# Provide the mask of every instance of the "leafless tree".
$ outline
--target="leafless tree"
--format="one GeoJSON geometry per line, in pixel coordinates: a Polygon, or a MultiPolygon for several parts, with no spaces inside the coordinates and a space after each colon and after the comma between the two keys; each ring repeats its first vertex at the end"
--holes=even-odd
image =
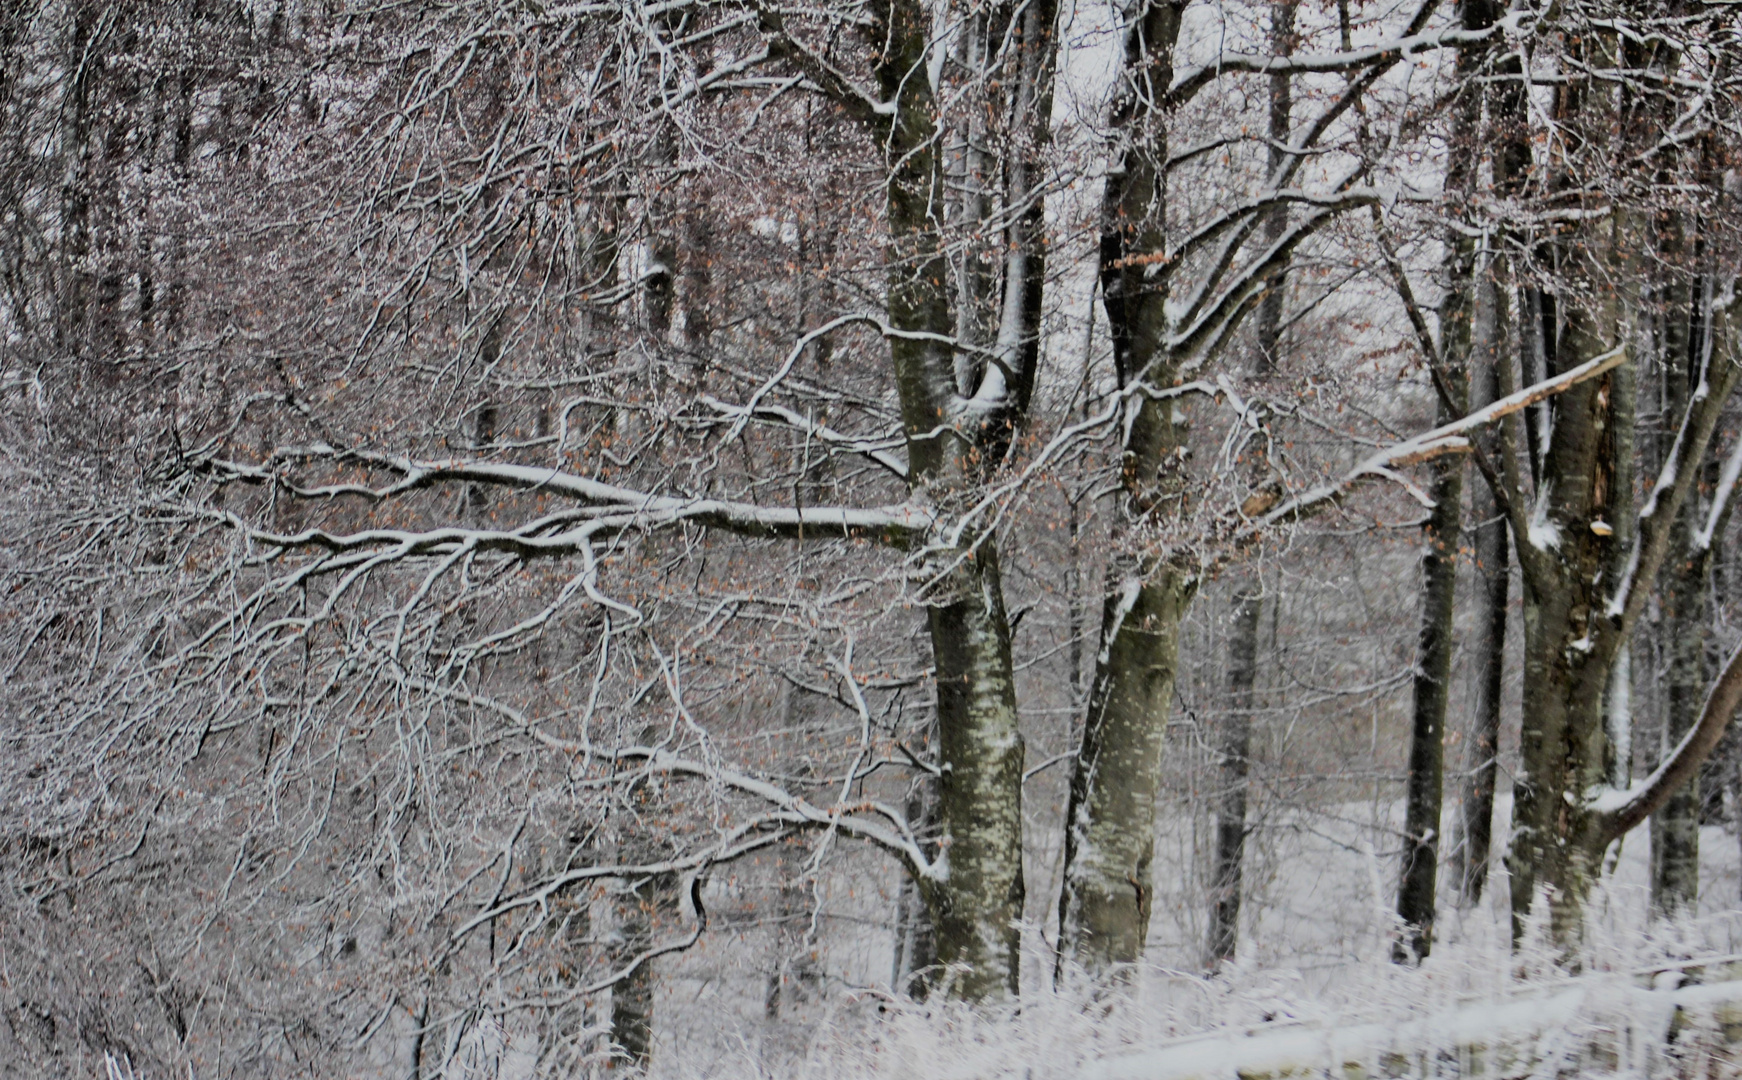
{"type": "MultiPolygon", "coordinates": [[[[1722,185],[1728,16],[1653,11],[1645,46],[1597,7],[1296,11],[1210,36],[1231,9],[1158,0],[1118,9],[1115,86],[1077,127],[1054,122],[1070,14],[1047,2],[303,6],[250,10],[44,1],[0,14],[5,498],[4,576],[6,1020],[27,1069],[75,1073],[106,1053],[156,1072],[439,1072],[529,1048],[547,1073],[646,1064],[658,1044],[661,974],[723,927],[759,934],[763,1018],[824,992],[825,892],[844,879],[884,902],[898,988],[994,1001],[1022,990],[1023,935],[1056,911],[1059,965],[1104,978],[1143,958],[1158,876],[1154,846],[1193,598],[1225,571],[1411,506],[1454,554],[1462,460],[1474,459],[1521,548],[1531,676],[1515,889],[1551,882],[1576,900],[1579,869],[1697,767],[1742,692],[1733,659],[1684,745],[1638,793],[1579,803],[1564,844],[1548,845],[1544,809],[1592,787],[1543,770],[1552,735],[1579,770],[1601,766],[1603,703],[1727,394],[1728,201],[1722,185]],[[1697,216],[1708,246],[1659,266],[1698,309],[1705,383],[1633,532],[1611,508],[1630,444],[1601,433],[1633,401],[1622,373],[1648,212],[1697,216]],[[1416,348],[1428,373],[1385,417],[1333,421],[1343,406],[1397,390],[1360,367],[1416,348]],[[1475,155],[1473,130],[1542,131],[1549,148],[1523,179],[1475,155]],[[1035,852],[1060,849],[1060,896],[1028,895],[1035,852]],[[1650,104],[1664,144],[1604,134],[1650,104]],[[1513,325],[1552,362],[1513,364],[1500,340],[1513,325]],[[1055,330],[1100,294],[1081,350],[1055,330]],[[1466,407],[1463,370],[1483,363],[1497,385],[1466,407]],[[1065,783],[1063,823],[1029,793],[1065,783]],[[1376,295],[1402,318],[1351,325],[1376,295]],[[1047,207],[1088,205],[1084,236],[1047,207]],[[1524,434],[1547,413],[1554,440],[1524,434]]],[[[1451,559],[1422,616],[1420,750],[1436,756],[1449,707],[1451,559]]],[[[1417,763],[1404,916],[1429,941],[1441,766],[1417,763]]],[[[1265,820],[1262,727],[1226,762],[1241,841],[1265,820]]],[[[1251,721],[1260,610],[1252,591],[1238,670],[1214,682],[1251,721]]],[[[1709,515],[1684,542],[1708,546],[1726,519],[1709,515]]]]}

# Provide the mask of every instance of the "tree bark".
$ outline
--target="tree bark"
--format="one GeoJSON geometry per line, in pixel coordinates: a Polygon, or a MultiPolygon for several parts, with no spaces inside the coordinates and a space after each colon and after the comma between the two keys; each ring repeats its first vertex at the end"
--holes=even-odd
{"type": "MultiPolygon", "coordinates": [[[[1212,912],[1207,954],[1211,969],[1236,955],[1241,901],[1253,695],[1262,594],[1255,580],[1236,590],[1230,643],[1229,672],[1230,701],[1221,746],[1222,791],[1217,808],[1217,836],[1212,884],[1212,912]]],[[[1254,373],[1261,377],[1273,374],[1282,361],[1281,330],[1286,294],[1286,274],[1278,273],[1270,281],[1256,311],[1254,373]]],[[[1292,78],[1283,72],[1269,77],[1268,174],[1272,184],[1279,184],[1293,158],[1284,148],[1290,145],[1292,122],[1292,78]]],[[[1274,0],[1270,10],[1270,48],[1273,55],[1287,56],[1293,53],[1298,0],[1274,0]]],[[[1273,246],[1284,236],[1290,220],[1287,205],[1279,205],[1264,215],[1263,234],[1267,246],[1273,246]]]]}
{"type": "Polygon", "coordinates": [[[1020,940],[1018,925],[1026,898],[1022,861],[1022,783],[1024,744],[1018,728],[1008,622],[1002,599],[996,549],[989,538],[950,575],[951,600],[930,607],[931,634],[936,665],[941,778],[940,803],[946,876],[931,886],[931,907],[939,962],[951,991],[972,1001],[1018,991],[1020,940]]]}
{"type": "MultiPolygon", "coordinates": [[[[1667,670],[1665,680],[1665,710],[1659,759],[1665,759],[1692,729],[1698,717],[1709,678],[1705,654],[1709,616],[1708,565],[1704,554],[1691,551],[1685,540],[1687,511],[1679,532],[1684,533],[1664,591],[1662,628],[1667,646],[1667,670]]],[[[1700,777],[1696,771],[1651,818],[1650,843],[1652,909],[1663,916],[1691,909],[1698,896],[1699,878],[1700,777]]]]}
{"type": "Polygon", "coordinates": [[[1449,457],[1435,461],[1434,506],[1427,529],[1422,559],[1423,593],[1416,673],[1413,686],[1413,718],[1406,789],[1405,848],[1397,910],[1405,931],[1393,950],[1394,961],[1417,961],[1430,953],[1435,919],[1439,833],[1443,786],[1445,720],[1448,707],[1452,656],[1455,650],[1454,620],[1458,546],[1461,533],[1463,458],[1449,457]]]}
{"type": "MultiPolygon", "coordinates": [[[[1693,727],[1699,715],[1709,677],[1705,653],[1709,615],[1709,546],[1701,550],[1692,541],[1699,524],[1699,500],[1691,496],[1676,520],[1662,598],[1661,632],[1665,651],[1664,712],[1656,761],[1665,760],[1693,727]]],[[[1696,772],[1650,819],[1651,893],[1654,912],[1669,917],[1693,906],[1698,894],[1700,777],[1696,772]]],[[[1703,331],[1689,283],[1680,280],[1666,288],[1661,351],[1665,415],[1681,414],[1700,374],[1703,331]]],[[[1667,261],[1679,264],[1683,238],[1672,219],[1659,243],[1667,261]]]]}
{"type": "MultiPolygon", "coordinates": [[[[654,961],[638,963],[631,972],[611,988],[611,1022],[612,1042],[634,1067],[645,1068],[651,1057],[654,1032],[654,961]]],[[[633,884],[619,906],[617,964],[625,966],[653,947],[657,914],[675,905],[676,881],[671,874],[658,874],[633,884]]]]}
{"type": "MultiPolygon", "coordinates": [[[[926,902],[924,893],[911,875],[904,875],[898,888],[895,933],[895,952],[892,969],[892,986],[917,999],[924,999],[928,994],[936,972],[937,956],[936,936],[931,911],[926,902]]],[[[915,788],[907,804],[907,819],[915,824],[916,833],[926,840],[935,840],[939,827],[936,793],[928,782],[915,788]]]]}
{"type": "MultiPolygon", "coordinates": [[[[1666,763],[1641,786],[1594,800],[1614,774],[1615,745],[1603,708],[1621,655],[1673,546],[1674,524],[1691,496],[1721,411],[1737,380],[1732,356],[1712,350],[1701,356],[1701,392],[1689,395],[1687,408],[1669,420],[1680,428],[1660,478],[1638,515],[1625,554],[1610,548],[1618,504],[1633,498],[1615,455],[1631,453],[1632,388],[1626,377],[1582,386],[1554,401],[1552,437],[1544,448],[1539,497],[1520,552],[1525,582],[1526,662],[1522,767],[1516,788],[1512,870],[1514,931],[1520,935],[1539,892],[1549,898],[1551,934],[1569,952],[1583,933],[1583,903],[1605,847],[1654,812],[1694,773],[1721,735],[1729,713],[1718,714],[1732,689],[1721,677],[1695,727],[1666,763]]],[[[1632,346],[1642,254],[1649,243],[1638,206],[1616,206],[1604,223],[1558,240],[1550,253],[1561,277],[1555,357],[1557,368],[1632,346]]],[[[1579,74],[1557,90],[1556,120],[1578,136],[1560,146],[1553,192],[1590,191],[1588,168],[1628,178],[1641,133],[1652,130],[1654,99],[1579,74]]],[[[1583,70],[1611,66],[1664,73],[1677,59],[1595,27],[1570,39],[1583,70]]]]}
{"type": "MultiPolygon", "coordinates": [[[[1285,277],[1279,274],[1270,282],[1258,308],[1256,326],[1257,370],[1260,375],[1272,373],[1280,362],[1279,339],[1285,296],[1285,277]]],[[[1291,158],[1282,148],[1288,145],[1292,124],[1292,79],[1287,73],[1270,76],[1268,130],[1270,145],[1268,159],[1269,173],[1273,180],[1279,177],[1291,158]]],[[[1274,0],[1271,8],[1270,45],[1273,56],[1292,55],[1298,0],[1274,0]]],[[[1266,214],[1264,236],[1268,245],[1274,245],[1285,233],[1289,217],[1286,205],[1279,205],[1266,214]]]]}
{"type": "MultiPolygon", "coordinates": [[[[1502,715],[1511,565],[1508,527],[1490,490],[1478,484],[1471,494],[1476,526],[1473,545],[1478,576],[1478,639],[1474,652],[1478,670],[1473,720],[1466,743],[1466,773],[1460,819],[1461,842],[1456,845],[1453,871],[1458,879],[1460,904],[1473,908],[1481,899],[1491,854],[1493,816],[1498,765],[1498,746],[1502,715]]],[[[1506,345],[1504,295],[1495,281],[1479,281],[1474,333],[1482,355],[1475,368],[1472,390],[1472,406],[1486,405],[1500,397],[1499,350],[1506,345]]]]}
{"type": "Polygon", "coordinates": [[[1262,595],[1256,581],[1242,586],[1233,596],[1233,612],[1228,651],[1229,701],[1221,748],[1221,793],[1218,801],[1213,903],[1208,957],[1212,968],[1236,956],[1242,895],[1249,764],[1259,628],[1262,610],[1262,595]]]}
{"type": "MultiPolygon", "coordinates": [[[[1609,596],[1602,571],[1612,564],[1614,503],[1632,495],[1614,491],[1614,423],[1633,421],[1615,414],[1611,377],[1583,384],[1552,402],[1552,437],[1539,442],[1541,461],[1534,517],[1519,549],[1524,582],[1525,663],[1521,768],[1515,783],[1514,839],[1509,856],[1514,935],[1521,935],[1541,889],[1550,904],[1550,931],[1557,944],[1572,949],[1582,934],[1583,903],[1602,854],[1586,793],[1604,785],[1612,768],[1604,710],[1613,662],[1626,635],[1601,613],[1609,596]]],[[[1609,236],[1590,228],[1580,244],[1564,241],[1542,252],[1566,285],[1554,299],[1555,334],[1544,311],[1543,334],[1554,370],[1563,370],[1623,345],[1624,304],[1592,302],[1582,284],[1605,279],[1610,259],[1620,253],[1612,223],[1609,236]]],[[[1588,79],[1573,79],[1557,91],[1556,119],[1585,135],[1577,147],[1582,156],[1555,160],[1556,189],[1575,186],[1580,169],[1607,163],[1607,140],[1617,117],[1613,95],[1588,79]]],[[[1614,35],[1596,35],[1575,45],[1590,61],[1616,63],[1614,35]]]]}
{"type": "MultiPolygon", "coordinates": [[[[1603,596],[1596,582],[1604,562],[1604,538],[1591,528],[1610,512],[1601,478],[1606,469],[1604,427],[1609,420],[1605,386],[1586,383],[1572,389],[1555,402],[1554,437],[1544,456],[1542,485],[1555,517],[1526,543],[1534,549],[1524,581],[1525,665],[1521,770],[1515,783],[1514,840],[1509,857],[1515,934],[1521,934],[1541,883],[1551,891],[1551,929],[1556,941],[1571,945],[1582,926],[1582,905],[1598,859],[1582,794],[1606,781],[1602,706],[1608,683],[1610,656],[1598,657],[1592,635],[1603,596]]],[[[1556,363],[1560,370],[1606,351],[1593,319],[1570,305],[1556,363]]]]}
{"type": "MultiPolygon", "coordinates": [[[[922,883],[935,933],[938,962],[951,993],[971,1000],[1016,994],[1019,986],[1019,930],[1025,894],[1021,851],[1023,741],[1018,729],[1010,640],[994,537],[971,535],[949,550],[936,551],[926,592],[937,686],[942,874],[922,883]]],[[[931,20],[923,4],[898,2],[888,5],[876,72],[883,99],[896,103],[886,138],[891,171],[886,190],[889,244],[888,314],[893,327],[929,337],[895,336],[890,343],[908,448],[910,482],[943,501],[972,485],[989,465],[970,435],[951,425],[960,404],[950,340],[957,327],[951,309],[950,270],[935,222],[934,209],[946,201],[936,127],[936,107],[927,73],[931,20]]]]}
{"type": "Polygon", "coordinates": [[[59,166],[61,173],[58,213],[59,230],[54,332],[55,345],[68,355],[79,355],[89,347],[86,338],[93,281],[90,266],[92,251],[90,173],[93,84],[102,70],[93,38],[101,30],[100,8],[96,5],[76,4],[67,25],[64,66],[69,75],[65,78],[59,118],[59,166]]]}
{"type": "Polygon", "coordinates": [[[1155,808],[1160,786],[1160,760],[1177,672],[1179,622],[1194,589],[1189,581],[1165,571],[1152,583],[1129,582],[1125,592],[1108,599],[1103,624],[1115,627],[1111,643],[1105,645],[1091,691],[1089,713],[1072,780],[1066,828],[1066,874],[1061,902],[1061,939],[1072,955],[1097,971],[1135,962],[1142,955],[1151,910],[1155,808]]]}
{"type": "MultiPolygon", "coordinates": [[[[1099,975],[1138,961],[1145,945],[1152,894],[1153,837],[1163,744],[1178,662],[1179,625],[1198,583],[1191,570],[1123,553],[1110,566],[1097,661],[1083,737],[1076,753],[1067,808],[1063,878],[1060,901],[1060,966],[1070,960],[1099,975]]],[[[1164,353],[1166,283],[1122,262],[1125,252],[1162,250],[1165,205],[1166,140],[1158,133],[1139,139],[1133,131],[1148,102],[1156,100],[1171,78],[1171,58],[1183,3],[1148,3],[1127,27],[1125,71],[1136,82],[1115,109],[1115,121],[1126,139],[1119,170],[1107,180],[1102,241],[1103,302],[1108,316],[1120,386],[1140,378],[1157,387],[1169,386],[1173,369],[1164,353]]],[[[1121,506],[1127,523],[1182,510],[1185,495],[1175,451],[1183,439],[1171,401],[1141,395],[1133,397],[1122,464],[1121,506]]]]}
{"type": "MultiPolygon", "coordinates": [[[[596,954],[592,942],[594,927],[592,917],[592,881],[562,891],[554,900],[556,927],[555,939],[559,944],[556,981],[566,992],[577,989],[596,954]]],[[[584,996],[561,1007],[552,1018],[559,1049],[577,1065],[586,1054],[595,1035],[589,1032],[593,1002],[584,996]]],[[[584,823],[577,822],[565,840],[567,859],[555,860],[557,871],[590,864],[596,857],[592,845],[593,838],[584,823]]]]}
{"type": "MultiPolygon", "coordinates": [[[[1461,541],[1464,457],[1444,456],[1431,463],[1433,507],[1423,535],[1422,598],[1412,704],[1412,727],[1406,785],[1404,848],[1397,907],[1404,935],[1393,945],[1394,961],[1418,961],[1431,951],[1436,906],[1444,768],[1444,738],[1454,651],[1457,564],[1461,541]]],[[[1444,265],[1445,293],[1440,309],[1438,355],[1426,357],[1437,394],[1439,423],[1451,422],[1469,411],[1468,374],[1475,300],[1476,239],[1456,229],[1449,235],[1444,265]]],[[[1453,198],[1468,199],[1474,190],[1481,150],[1478,142],[1483,104],[1478,85],[1469,80],[1482,62],[1482,54],[1474,50],[1460,55],[1456,68],[1466,82],[1454,109],[1451,135],[1452,157],[1445,188],[1453,198]]],[[[1493,13],[1468,4],[1463,12],[1466,29],[1482,29],[1493,13]]]]}
{"type": "MultiPolygon", "coordinates": [[[[615,905],[615,930],[610,962],[614,972],[628,970],[611,988],[611,1039],[618,1053],[636,1068],[645,1068],[651,1057],[654,1034],[655,982],[654,959],[637,960],[655,947],[658,931],[674,917],[678,904],[678,881],[674,873],[664,872],[625,882],[615,905]]],[[[627,820],[618,825],[623,837],[618,844],[618,858],[628,865],[656,863],[669,855],[669,850],[637,821],[627,820]]],[[[658,796],[645,780],[631,786],[628,793],[635,802],[645,804],[658,796]]],[[[660,734],[650,726],[640,733],[640,744],[658,743],[660,734]]]]}
{"type": "MultiPolygon", "coordinates": [[[[815,945],[811,932],[808,848],[795,837],[777,847],[775,862],[776,875],[772,956],[764,987],[764,1016],[769,1021],[779,1021],[783,1006],[807,998],[814,990],[818,981],[815,945]]],[[[790,682],[785,686],[781,723],[782,730],[811,733],[820,703],[811,692],[790,682]]],[[[811,773],[807,760],[802,755],[787,762],[786,774],[803,778],[811,773]]]]}

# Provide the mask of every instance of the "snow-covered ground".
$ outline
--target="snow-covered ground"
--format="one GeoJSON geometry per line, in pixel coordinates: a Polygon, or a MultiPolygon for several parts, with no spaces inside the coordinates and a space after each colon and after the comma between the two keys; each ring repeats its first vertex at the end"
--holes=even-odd
{"type": "MultiPolygon", "coordinates": [[[[751,931],[673,964],[661,996],[662,1035],[654,1075],[675,1078],[798,1077],[1054,1078],[1171,1078],[1271,1074],[1312,1063],[1361,1062],[1367,1074],[1471,1075],[1486,1047],[1488,1076],[1507,1052],[1519,1074],[1687,1075],[1692,1063],[1674,1054],[1707,1054],[1715,1045],[1721,1003],[1742,999],[1742,984],[1713,985],[1742,974],[1721,962],[1688,970],[1675,964],[1693,957],[1742,956],[1737,837],[1723,827],[1702,830],[1703,891],[1697,915],[1668,925],[1648,918],[1647,834],[1631,835],[1591,905],[1591,930],[1582,975],[1569,975],[1540,940],[1511,950],[1504,869],[1496,866],[1485,903],[1462,913],[1446,897],[1435,954],[1417,970],[1390,963],[1396,807],[1346,804],[1271,820],[1268,843],[1258,844],[1238,962],[1210,978],[1199,967],[1201,884],[1196,874],[1167,866],[1163,850],[1189,850],[1191,822],[1169,822],[1158,845],[1158,892],[1150,962],[1120,991],[1095,997],[1067,975],[1056,989],[1030,989],[1019,1007],[991,1012],[899,1001],[888,993],[890,935],[881,914],[894,895],[869,864],[857,868],[866,876],[831,886],[835,947],[822,957],[828,990],[787,1006],[778,1022],[738,1003],[763,1000],[750,985],[766,978],[769,957],[754,948],[751,931]],[[1667,1057],[1664,1033],[1676,1011],[1701,1039],[1684,1033],[1667,1057]]],[[[1030,932],[1027,985],[1044,987],[1054,962],[1043,933],[1030,932]]],[[[1735,1075],[1725,1058],[1701,1058],[1701,1075],[1735,1075]]]]}

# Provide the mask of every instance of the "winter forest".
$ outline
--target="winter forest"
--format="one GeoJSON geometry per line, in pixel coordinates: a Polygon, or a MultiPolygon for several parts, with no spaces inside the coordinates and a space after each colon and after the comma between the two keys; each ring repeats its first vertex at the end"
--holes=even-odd
{"type": "Polygon", "coordinates": [[[1742,9],[1714,0],[5,0],[0,17],[0,1078],[1085,1077],[1738,1075],[1742,989],[1742,681],[1742,399],[1742,9]]]}

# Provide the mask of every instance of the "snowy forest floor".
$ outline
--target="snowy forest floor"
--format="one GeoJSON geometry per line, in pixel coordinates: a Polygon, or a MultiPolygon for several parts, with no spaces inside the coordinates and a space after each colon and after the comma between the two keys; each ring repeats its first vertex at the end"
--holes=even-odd
{"type": "Polygon", "coordinates": [[[1387,810],[1351,806],[1346,813],[1317,813],[1277,825],[1270,859],[1258,858],[1242,929],[1242,959],[1210,979],[1201,974],[1189,902],[1202,895],[1186,874],[1159,885],[1150,961],[1122,990],[1094,1000],[1068,978],[1050,990],[1053,961],[1042,934],[1029,933],[1021,1007],[998,1013],[900,1001],[876,986],[889,943],[867,918],[858,956],[826,955],[830,992],[789,1003],[776,1023],[759,1011],[725,1009],[726,1002],[760,1001],[756,952],[720,940],[667,969],[659,1003],[661,1033],[653,1074],[678,1080],[732,1077],[925,1077],[929,1080],[1171,1077],[1281,1075],[1310,1062],[1361,1063],[1364,1075],[1738,1075],[1722,1040],[1725,1002],[1742,999],[1742,969],[1742,918],[1737,837],[1724,827],[1702,829],[1702,894],[1698,912],[1672,923],[1649,918],[1646,830],[1630,836],[1591,906],[1591,929],[1579,976],[1566,973],[1539,938],[1509,949],[1505,869],[1496,865],[1483,905],[1468,912],[1442,901],[1438,945],[1419,969],[1390,963],[1392,859],[1382,849],[1387,810]],[[1492,1041],[1515,1047],[1510,1063],[1491,1049],[1486,1064],[1469,1049],[1492,1041]]]}

